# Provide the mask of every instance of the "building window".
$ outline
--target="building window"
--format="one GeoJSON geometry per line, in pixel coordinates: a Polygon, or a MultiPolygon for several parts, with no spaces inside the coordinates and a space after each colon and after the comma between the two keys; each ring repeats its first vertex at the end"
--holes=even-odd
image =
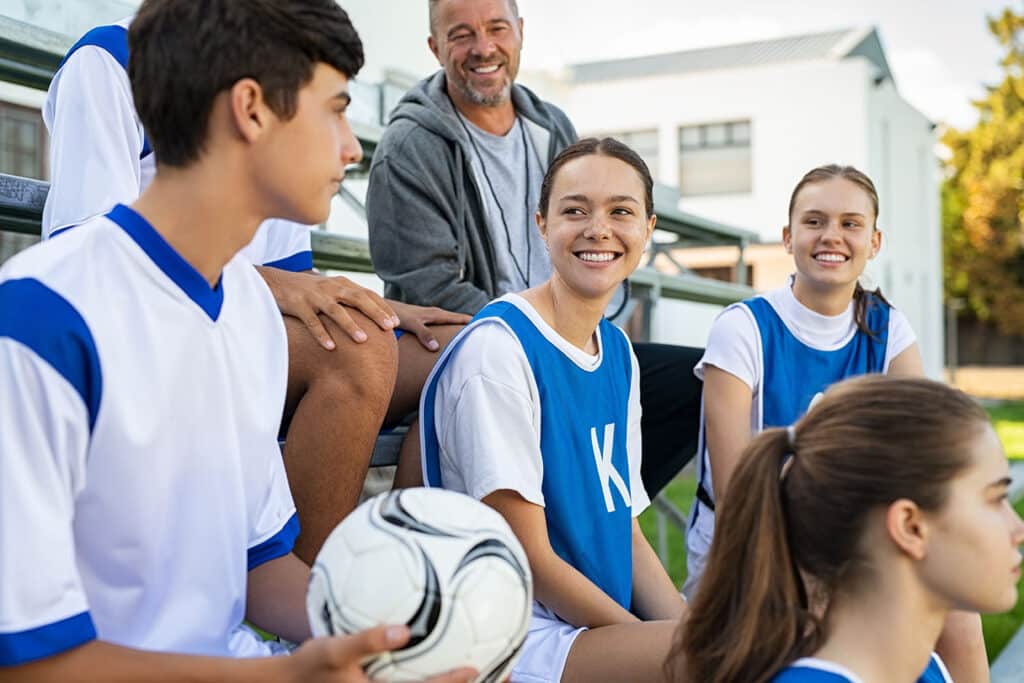
{"type": "Polygon", "coordinates": [[[38,111],[6,103],[0,102],[0,172],[39,179],[46,179],[46,141],[43,123],[38,111]]]}
{"type": "Polygon", "coordinates": [[[751,142],[751,125],[749,121],[737,121],[680,127],[680,195],[693,196],[720,194],[749,193],[752,187],[751,142]]]}
{"type": "Polygon", "coordinates": [[[658,179],[659,173],[658,163],[659,159],[658,131],[654,129],[647,130],[615,132],[597,134],[596,138],[609,137],[614,138],[627,145],[640,155],[647,165],[653,177],[658,179]]]}

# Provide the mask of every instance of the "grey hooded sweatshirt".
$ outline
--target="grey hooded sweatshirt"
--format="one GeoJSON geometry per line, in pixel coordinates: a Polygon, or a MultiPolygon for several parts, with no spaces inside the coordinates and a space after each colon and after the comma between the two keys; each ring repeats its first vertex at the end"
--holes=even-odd
{"type": "MultiPolygon", "coordinates": [[[[472,147],[447,95],[443,69],[418,84],[404,96],[395,109],[372,160],[366,203],[370,250],[375,270],[385,283],[385,296],[396,300],[473,314],[498,295],[495,250],[503,247],[490,239],[482,191],[475,179],[471,162],[472,147]]],[[[515,109],[526,124],[535,149],[548,151],[544,167],[564,148],[576,140],[576,132],[564,113],[523,86],[513,84],[511,96],[515,109]]]]}

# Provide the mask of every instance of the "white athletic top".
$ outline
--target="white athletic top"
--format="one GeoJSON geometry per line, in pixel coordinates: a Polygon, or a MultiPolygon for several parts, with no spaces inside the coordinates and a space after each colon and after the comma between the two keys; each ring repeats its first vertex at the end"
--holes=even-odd
{"type": "MultiPolygon", "coordinates": [[[[712,365],[738,378],[751,389],[752,397],[749,427],[752,434],[760,433],[763,425],[761,384],[763,376],[762,343],[759,328],[749,306],[736,304],[726,308],[716,319],[711,328],[705,353],[693,371],[703,381],[705,366],[712,365]]],[[[808,347],[823,351],[842,349],[850,342],[858,330],[854,317],[854,304],[852,300],[846,311],[836,316],[822,315],[804,306],[792,293],[792,275],[787,285],[760,295],[770,304],[791,334],[808,347]]],[[[710,545],[714,527],[714,512],[695,499],[691,513],[687,541],[689,575],[683,592],[690,596],[703,569],[703,560],[710,545]]],[[[888,371],[891,361],[915,342],[916,338],[905,315],[890,307],[888,333],[883,370],[888,371]]],[[[700,456],[701,477],[709,494],[713,496],[710,460],[702,445],[700,456]]],[[[700,444],[704,443],[703,403],[700,444]]]]}
{"type": "Polygon", "coordinates": [[[269,655],[270,649],[241,625],[245,613],[247,570],[289,552],[299,528],[276,437],[286,391],[287,345],[283,321],[264,281],[245,259],[236,257],[227,264],[215,290],[138,214],[120,204],[106,217],[95,218],[60,237],[22,252],[0,269],[0,468],[0,667],[54,655],[95,638],[140,649],[223,656],[269,655]]]}
{"type": "MultiPolygon", "coordinates": [[[[126,68],[118,59],[128,60],[126,30],[130,22],[129,17],[110,27],[99,27],[90,32],[74,47],[51,81],[43,111],[44,122],[50,134],[50,164],[51,186],[43,211],[43,235],[48,238],[109,211],[116,203],[132,203],[149,184],[155,175],[156,162],[135,109],[126,68]]],[[[272,266],[294,271],[312,269],[310,227],[281,219],[269,219],[260,226],[253,240],[241,253],[253,264],[272,266]]]]}
{"type": "MultiPolygon", "coordinates": [[[[543,506],[543,461],[540,447],[541,401],[529,362],[515,334],[503,325],[482,325],[460,343],[457,363],[449,363],[439,378],[435,402],[435,417],[441,454],[440,461],[444,486],[480,499],[499,489],[513,489],[530,502],[543,506]]],[[[632,376],[629,394],[627,447],[633,516],[639,515],[650,503],[640,477],[641,453],[639,370],[635,356],[631,351],[632,376]]],[[[588,354],[561,337],[524,298],[516,294],[508,294],[497,300],[510,302],[523,312],[544,337],[570,360],[586,370],[598,367],[602,360],[602,349],[595,355],[588,354]]]]}

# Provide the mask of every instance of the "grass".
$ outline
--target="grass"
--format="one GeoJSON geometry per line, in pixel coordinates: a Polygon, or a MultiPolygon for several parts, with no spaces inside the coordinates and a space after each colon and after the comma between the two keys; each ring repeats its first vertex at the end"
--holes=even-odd
{"type": "MultiPolygon", "coordinates": [[[[686,551],[683,533],[671,525],[667,524],[668,555],[669,559],[668,573],[676,585],[681,587],[686,577],[686,551]]],[[[688,515],[695,495],[696,483],[694,476],[684,474],[676,478],[665,487],[664,492],[669,501],[679,509],[684,515],[688,515]]],[[[654,508],[653,504],[638,517],[641,528],[653,548],[658,552],[657,528],[654,508]]]]}
{"type": "MultiPolygon", "coordinates": [[[[669,563],[668,572],[676,586],[681,586],[686,577],[686,552],[684,534],[669,523],[667,535],[669,563]]],[[[665,487],[663,493],[684,515],[688,515],[695,495],[696,481],[692,474],[684,474],[677,477],[665,487]]],[[[654,507],[653,505],[638,517],[641,528],[653,548],[658,551],[657,529],[654,507]]]]}
{"type": "MultiPolygon", "coordinates": [[[[1018,602],[1013,609],[1005,613],[982,616],[982,624],[989,660],[993,661],[1024,622],[1024,576],[1018,584],[1018,602]]],[[[676,586],[681,586],[686,577],[686,552],[683,533],[669,524],[668,531],[669,565],[668,572],[676,586]]],[[[691,475],[682,475],[671,482],[665,489],[665,496],[685,514],[689,512],[695,490],[695,478],[691,475]]],[[[1019,434],[1018,455],[1024,459],[1024,402],[1012,406],[1017,413],[1005,412],[1016,419],[993,416],[994,421],[1005,419],[1008,426],[1017,429],[1019,434]]],[[[639,523],[652,547],[658,550],[655,514],[652,507],[640,515],[639,523]]],[[[1014,505],[1018,513],[1024,516],[1024,498],[1014,505]]],[[[1001,411],[1004,406],[989,412],[1001,411]]],[[[1010,444],[1005,446],[1009,454],[1010,444]]],[[[1006,442],[1001,431],[1000,435],[1006,442]]]]}
{"type": "Polygon", "coordinates": [[[1006,401],[987,408],[996,430],[1003,444],[1007,457],[1011,459],[1024,459],[1024,401],[1006,401]]]}

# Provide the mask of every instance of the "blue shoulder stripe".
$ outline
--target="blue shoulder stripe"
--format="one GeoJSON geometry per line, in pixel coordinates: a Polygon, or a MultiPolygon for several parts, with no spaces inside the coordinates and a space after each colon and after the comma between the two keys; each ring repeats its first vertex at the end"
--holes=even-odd
{"type": "Polygon", "coordinates": [[[85,34],[71,47],[62,60],[58,68],[62,67],[73,54],[83,47],[90,46],[96,46],[107,52],[127,71],[129,54],[127,36],[127,29],[118,25],[108,25],[93,28],[85,34]]]}
{"type": "Polygon", "coordinates": [[[102,395],[102,374],[94,339],[85,321],[80,314],[68,301],[38,280],[27,278],[11,280],[0,283],[0,338],[7,337],[24,345],[49,364],[72,385],[81,397],[88,411],[90,432],[95,423],[102,395]]]}
{"type": "Polygon", "coordinates": [[[84,612],[65,619],[21,632],[7,633],[0,633],[0,666],[14,666],[56,655],[93,640],[97,637],[93,622],[88,612],[84,612]]]}
{"type": "Polygon", "coordinates": [[[261,264],[266,267],[271,267],[293,272],[309,271],[313,269],[313,258],[312,251],[302,251],[290,256],[274,261],[261,264]]]}
{"type": "Polygon", "coordinates": [[[248,549],[247,556],[247,570],[251,571],[262,564],[287,554],[292,550],[300,529],[297,514],[293,514],[276,534],[258,545],[248,549]]]}
{"type": "MultiPolygon", "coordinates": [[[[107,52],[127,71],[128,67],[129,53],[127,34],[127,29],[118,25],[108,25],[93,28],[80,38],[68,51],[58,66],[58,70],[65,64],[72,55],[80,49],[87,46],[95,46],[107,52]]],[[[152,151],[148,137],[144,137],[142,150],[139,158],[144,160],[152,151]]]]}

